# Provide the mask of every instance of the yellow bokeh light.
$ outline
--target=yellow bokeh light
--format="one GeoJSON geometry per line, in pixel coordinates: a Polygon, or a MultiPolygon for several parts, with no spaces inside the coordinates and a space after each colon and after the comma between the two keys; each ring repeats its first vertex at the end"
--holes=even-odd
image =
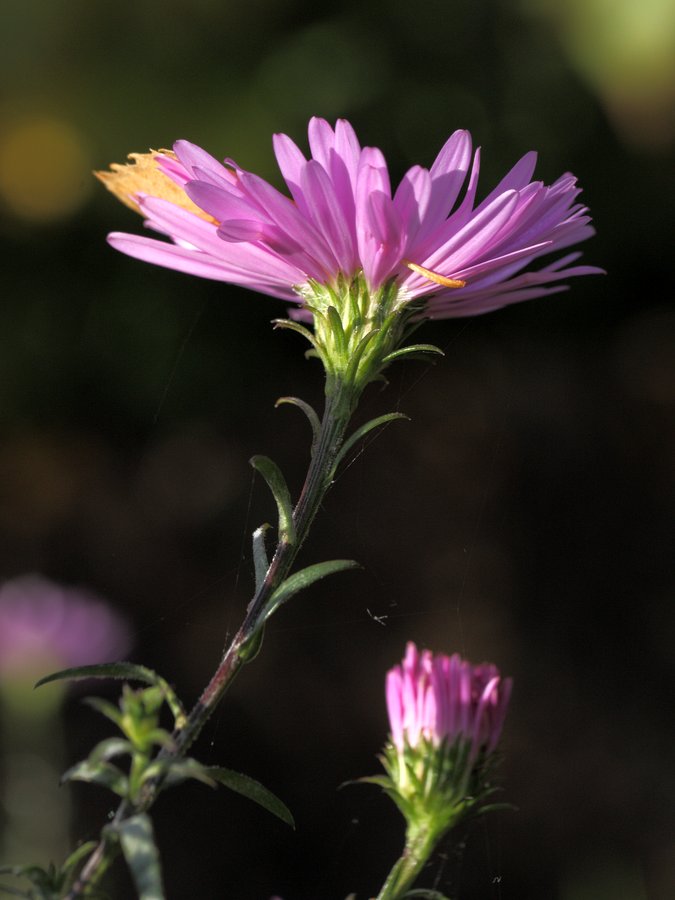
{"type": "Polygon", "coordinates": [[[90,160],[81,135],[69,124],[59,119],[40,116],[6,124],[0,132],[0,202],[19,218],[33,222],[46,222],[68,216],[82,206],[91,189],[90,160]]]}

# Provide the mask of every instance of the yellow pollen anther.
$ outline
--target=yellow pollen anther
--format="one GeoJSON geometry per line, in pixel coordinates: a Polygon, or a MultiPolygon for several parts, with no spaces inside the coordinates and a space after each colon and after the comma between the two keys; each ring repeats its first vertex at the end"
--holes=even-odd
{"type": "Polygon", "coordinates": [[[111,171],[99,171],[93,173],[118,199],[137,213],[141,213],[137,200],[138,194],[144,194],[169,201],[187,211],[192,213],[209,222],[216,224],[216,220],[193,203],[182,188],[160,169],[156,161],[160,156],[176,160],[175,154],[169,150],[160,150],[147,153],[132,153],[127,156],[133,162],[125,164],[112,163],[110,167],[111,171]]]}
{"type": "Polygon", "coordinates": [[[462,280],[449,278],[410,261],[404,260],[403,262],[408,268],[434,282],[449,288],[461,288],[465,286],[466,282],[462,280]]]}

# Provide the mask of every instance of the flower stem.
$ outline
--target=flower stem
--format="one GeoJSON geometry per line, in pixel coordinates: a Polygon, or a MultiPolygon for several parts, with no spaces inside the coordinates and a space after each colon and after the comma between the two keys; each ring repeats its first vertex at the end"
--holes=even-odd
{"type": "MultiPolygon", "coordinates": [[[[226,649],[219,665],[190,713],[184,726],[173,734],[174,745],[171,750],[164,750],[159,754],[162,758],[183,756],[197,738],[237,673],[246,660],[246,648],[264,624],[263,615],[267,601],[288,575],[333,479],[336,460],[355,406],[350,392],[332,378],[327,389],[325,410],[302,491],[293,513],[296,538],[292,544],[283,538],[279,540],[266,574],[248,606],[243,622],[226,649]]],[[[76,900],[87,895],[92,887],[97,884],[119,849],[118,843],[103,835],[65,900],[76,900]]],[[[112,824],[118,824],[130,815],[150,809],[161,789],[161,780],[147,783],[138,804],[132,807],[126,800],[121,803],[112,824]]]]}
{"type": "Polygon", "coordinates": [[[412,832],[408,830],[406,837],[406,842],[403,853],[393,866],[376,900],[401,900],[412,886],[428,860],[435,847],[439,837],[438,833],[428,828],[420,828],[412,832]]]}

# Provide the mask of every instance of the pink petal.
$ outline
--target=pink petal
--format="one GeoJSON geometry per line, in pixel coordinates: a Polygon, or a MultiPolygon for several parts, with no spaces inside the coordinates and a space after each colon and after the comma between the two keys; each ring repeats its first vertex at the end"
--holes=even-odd
{"type": "Polygon", "coordinates": [[[352,274],[357,267],[356,248],[352,233],[341,205],[336,194],[331,180],[322,166],[312,159],[305,167],[302,174],[302,190],[313,219],[319,232],[323,234],[335,258],[338,268],[347,274],[352,274]]]}
{"type": "Polygon", "coordinates": [[[221,177],[231,179],[232,177],[225,167],[207,152],[198,146],[186,140],[179,140],[174,143],[173,148],[179,160],[188,171],[193,173],[195,167],[200,167],[207,171],[212,171],[221,177]]]}
{"type": "Polygon", "coordinates": [[[456,131],[448,140],[438,155],[430,170],[431,184],[431,197],[424,223],[426,233],[437,226],[446,219],[455,203],[471,162],[471,137],[467,131],[456,131]]]}
{"type": "Polygon", "coordinates": [[[330,169],[330,160],[331,152],[335,145],[335,135],[332,129],[326,120],[318,117],[312,117],[309,123],[308,130],[309,143],[312,156],[324,169],[328,173],[330,169]]]}
{"type": "Polygon", "coordinates": [[[274,134],[273,139],[273,146],[279,168],[294,199],[298,202],[302,198],[301,181],[302,173],[307,161],[297,145],[285,134],[274,134]]]}
{"type": "Polygon", "coordinates": [[[393,203],[403,223],[408,237],[407,246],[411,246],[419,231],[421,224],[425,219],[431,195],[431,178],[428,170],[416,165],[407,171],[395,192],[393,203]]]}
{"type": "Polygon", "coordinates": [[[425,261],[421,263],[428,269],[451,273],[472,263],[483,253],[508,220],[518,201],[517,191],[510,191],[501,195],[480,213],[476,213],[466,225],[452,236],[425,261]]]}
{"type": "Polygon", "coordinates": [[[356,188],[357,175],[361,153],[360,145],[354,130],[348,121],[342,119],[338,119],[336,124],[335,135],[335,152],[343,162],[350,181],[352,194],[353,195],[356,188]]]}

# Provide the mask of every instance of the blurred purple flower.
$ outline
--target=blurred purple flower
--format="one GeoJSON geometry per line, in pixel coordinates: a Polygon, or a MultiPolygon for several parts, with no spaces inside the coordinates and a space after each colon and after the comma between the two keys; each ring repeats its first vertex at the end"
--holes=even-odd
{"type": "Polygon", "coordinates": [[[469,759],[474,761],[483,748],[488,755],[495,749],[500,737],[512,687],[511,678],[502,679],[496,666],[489,664],[475,666],[458,656],[434,655],[427,649],[420,654],[414,643],[409,642],[403,662],[389,671],[386,680],[386,697],[393,744],[401,754],[407,746],[414,749],[424,740],[437,747],[445,742],[450,746],[459,740],[470,743],[469,759]]]}
{"type": "Polygon", "coordinates": [[[78,589],[64,588],[38,575],[25,575],[6,582],[0,588],[0,674],[6,675],[28,671],[46,662],[64,668],[110,661],[126,654],[130,645],[130,635],[125,621],[104,602],[92,594],[78,589]]]}
{"type": "MultiPolygon", "coordinates": [[[[309,124],[310,160],[287,135],[274,135],[274,150],[292,199],[227,158],[222,165],[202,149],[186,141],[175,142],[174,150],[132,155],[135,163],[98,175],[112,192],[145,216],[147,226],[171,238],[172,243],[132,234],[112,233],[108,239],[115,248],[138,259],[206,278],[232,283],[302,304],[312,281],[335,287],[343,275],[348,280],[362,271],[369,290],[375,292],[386,283],[396,282],[401,304],[419,297],[425,301],[422,315],[441,318],[479,314],[512,303],[566,290],[559,282],[574,276],[601,273],[599,268],[574,264],[581,254],[570,253],[536,270],[523,271],[533,260],[582,241],[594,234],[574,176],[566,172],[550,186],[532,180],[537,154],[529,151],[481,202],[475,203],[481,151],[472,152],[471,134],[459,129],[448,140],[429,169],[412,166],[393,194],[385,158],[378,148],[362,148],[349,122],[338,120],[334,130],[324,119],[312,118],[309,124]]],[[[301,309],[295,315],[312,318],[301,309]]]]}

